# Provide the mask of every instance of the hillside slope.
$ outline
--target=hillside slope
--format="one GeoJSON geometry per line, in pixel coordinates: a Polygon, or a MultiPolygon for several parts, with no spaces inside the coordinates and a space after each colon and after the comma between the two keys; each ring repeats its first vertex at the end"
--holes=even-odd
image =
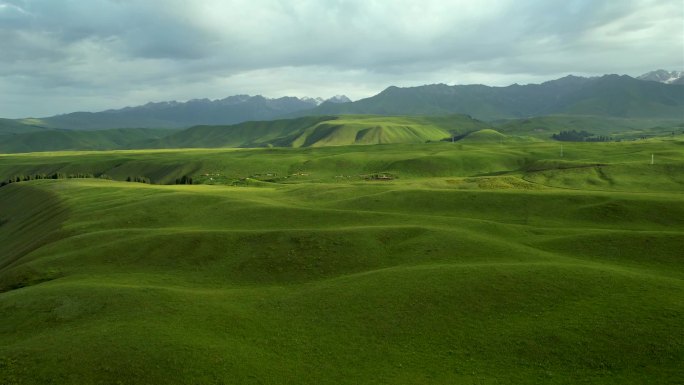
{"type": "Polygon", "coordinates": [[[0,153],[13,153],[47,151],[80,150],[102,150],[125,149],[137,147],[140,143],[144,143],[162,138],[175,131],[168,129],[143,129],[116,129],[93,131],[84,131],[53,129],[47,129],[4,135],[0,135],[0,153]]]}
{"type": "Polygon", "coordinates": [[[247,122],[229,126],[198,126],[183,130],[161,129],[120,129],[88,131],[49,129],[12,121],[5,121],[6,133],[2,133],[3,124],[0,120],[0,153],[10,153],[44,151],[165,148],[268,147],[311,147],[411,143],[422,143],[453,139],[462,140],[471,132],[495,128],[507,137],[507,141],[541,140],[550,140],[553,134],[572,130],[587,131],[595,135],[607,136],[615,140],[625,140],[671,136],[684,131],[684,120],[617,118],[593,116],[561,115],[498,121],[488,124],[465,115],[425,116],[340,115],[336,116],[316,116],[270,121],[247,122]]]}
{"type": "MultiPolygon", "coordinates": [[[[0,182],[45,174],[106,176],[121,181],[138,176],[147,178],[154,184],[171,184],[184,176],[192,177],[195,183],[276,186],[281,183],[365,181],[374,175],[387,174],[401,180],[442,177],[467,178],[463,180],[451,180],[452,187],[467,188],[488,182],[490,176],[510,176],[530,181],[541,186],[548,184],[560,188],[606,191],[641,192],[657,191],[680,192],[684,190],[684,154],[681,150],[684,137],[681,133],[673,138],[601,143],[569,142],[564,144],[564,152],[560,157],[560,142],[523,140],[485,129],[472,135],[486,140],[469,140],[467,136],[455,143],[445,142],[398,144],[378,146],[334,146],[303,148],[257,148],[175,149],[98,152],[67,152],[0,155],[0,182]],[[655,164],[651,165],[651,155],[655,155],[655,164]]],[[[499,186],[506,187],[507,181],[499,186]]]]}
{"type": "Polygon", "coordinates": [[[461,143],[501,143],[510,138],[505,135],[493,129],[484,129],[469,133],[458,142],[461,143]]]}
{"type": "Polygon", "coordinates": [[[677,383],[684,380],[680,367],[684,346],[684,266],[680,257],[684,238],[684,212],[681,140],[570,144],[565,158],[559,161],[554,143],[482,144],[435,143],[418,145],[359,146],[292,149],[195,150],[7,155],[0,157],[0,174],[53,167],[65,172],[87,167],[109,167],[109,172],[167,175],[194,166],[197,174],[298,174],[285,180],[236,186],[166,186],[87,179],[27,181],[0,188],[0,383],[156,383],[413,384],[417,383],[614,384],[677,383]],[[399,177],[389,182],[338,177],[385,170],[399,177]],[[651,167],[645,158],[657,151],[659,163],[651,167]]]}
{"type": "Polygon", "coordinates": [[[18,134],[38,131],[42,131],[51,130],[50,128],[22,121],[23,120],[8,119],[4,119],[0,118],[0,135],[14,134],[18,134]]]}
{"type": "Polygon", "coordinates": [[[157,148],[228,147],[262,147],[266,146],[289,147],[312,147],[367,144],[410,143],[423,143],[429,141],[437,141],[449,138],[453,135],[490,127],[487,124],[462,115],[456,115],[437,117],[381,116],[351,115],[349,116],[318,116],[262,122],[248,122],[230,126],[196,126],[169,136],[152,145],[157,148]]]}
{"type": "Polygon", "coordinates": [[[560,132],[573,130],[580,131],[587,131],[596,135],[610,136],[615,139],[636,139],[644,137],[650,137],[658,135],[662,136],[673,133],[680,134],[684,131],[684,119],[638,119],[572,115],[552,115],[528,118],[497,121],[491,124],[498,130],[509,135],[528,136],[549,139],[552,135],[560,132]]]}

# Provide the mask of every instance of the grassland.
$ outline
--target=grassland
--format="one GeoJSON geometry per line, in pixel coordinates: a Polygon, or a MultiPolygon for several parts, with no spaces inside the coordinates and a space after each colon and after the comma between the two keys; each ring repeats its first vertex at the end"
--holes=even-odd
{"type": "Polygon", "coordinates": [[[547,116],[487,123],[465,115],[453,114],[445,116],[399,116],[351,115],[311,116],[270,121],[253,121],[230,125],[196,126],[181,130],[140,128],[109,129],[85,131],[48,128],[37,125],[42,121],[33,119],[16,120],[0,119],[0,153],[19,153],[43,151],[153,149],[186,148],[250,148],[273,147],[290,148],[390,144],[421,144],[429,142],[457,140],[483,142],[497,142],[550,141],[553,134],[571,130],[588,131],[595,136],[607,137],[614,141],[654,138],[668,138],[684,133],[684,116],[680,119],[637,119],[585,116],[547,116]]]}
{"type": "Polygon", "coordinates": [[[338,147],[35,153],[0,156],[0,180],[34,173],[105,174],[115,180],[89,179],[45,180],[11,183],[0,190],[0,383],[356,384],[363,383],[404,384],[429,383],[458,384],[608,384],[681,383],[684,351],[684,143],[681,137],[633,142],[565,144],[562,159],[558,143],[516,140],[494,131],[484,131],[462,142],[338,147]],[[121,182],[130,175],[148,176],[156,185],[121,182]],[[168,185],[184,174],[204,185],[168,185]],[[372,180],[375,174],[391,175],[391,180],[372,180]]]}
{"type": "Polygon", "coordinates": [[[30,132],[52,130],[52,129],[32,123],[40,123],[38,122],[24,121],[9,119],[0,118],[0,135],[26,133],[30,132]]]}
{"type": "Polygon", "coordinates": [[[573,130],[580,131],[587,131],[597,136],[607,136],[615,140],[630,140],[668,136],[674,132],[675,135],[684,133],[684,116],[679,119],[631,119],[627,118],[567,115],[552,115],[550,116],[541,116],[522,119],[503,120],[492,123],[495,128],[506,134],[516,136],[526,136],[541,139],[549,139],[552,135],[560,132],[573,130]]]}
{"type": "Polygon", "coordinates": [[[406,116],[341,115],[337,116],[319,116],[269,121],[249,122],[228,126],[197,126],[166,137],[155,144],[156,148],[220,147],[314,147],[380,144],[422,143],[442,140],[473,131],[490,128],[488,124],[463,115],[433,116],[406,116]]]}
{"type": "Polygon", "coordinates": [[[110,150],[132,148],[157,140],[174,133],[174,130],[166,129],[128,128],[124,129],[114,129],[94,131],[81,131],[57,129],[39,130],[4,135],[0,135],[0,153],[19,153],[45,151],[88,150],[110,150]]]}
{"type": "Polygon", "coordinates": [[[139,128],[130,128],[91,130],[73,130],[49,128],[32,125],[41,121],[0,119],[0,153],[14,153],[80,150],[103,150],[189,148],[287,147],[291,148],[383,144],[417,144],[442,140],[491,127],[487,124],[464,115],[434,116],[396,116],[392,117],[368,115],[344,115],[340,116],[320,116],[270,121],[252,121],[233,125],[197,126],[182,130],[139,128]]]}

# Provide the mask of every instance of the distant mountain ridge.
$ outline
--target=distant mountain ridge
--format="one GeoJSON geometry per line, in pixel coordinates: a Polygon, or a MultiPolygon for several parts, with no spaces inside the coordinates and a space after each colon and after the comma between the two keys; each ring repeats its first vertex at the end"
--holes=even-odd
{"type": "Polygon", "coordinates": [[[465,114],[484,121],[524,118],[549,115],[590,115],[602,117],[684,119],[684,84],[680,84],[681,73],[658,70],[636,79],[625,75],[609,75],[587,78],[572,75],[538,84],[512,85],[505,87],[494,87],[483,85],[456,85],[436,84],[403,88],[391,86],[374,96],[353,102],[345,96],[338,95],[329,99],[286,97],[271,99],[260,96],[237,95],[218,100],[196,99],[185,102],[160,102],[99,112],[78,112],[39,119],[17,120],[38,127],[89,130],[116,128],[185,128],[200,125],[229,125],[249,121],[261,121],[308,116],[352,114],[393,115],[434,115],[465,114]]]}
{"type": "Polygon", "coordinates": [[[589,78],[570,76],[540,84],[514,85],[503,87],[493,87],[482,85],[453,85],[437,84],[403,88],[393,86],[372,97],[353,102],[334,105],[324,104],[304,113],[310,115],[351,114],[370,114],[393,115],[401,114],[420,115],[468,114],[478,119],[487,121],[559,114],[633,118],[684,118],[684,85],[668,84],[638,80],[625,75],[606,75],[599,77],[589,78]]]}
{"type": "Polygon", "coordinates": [[[246,121],[269,120],[292,113],[311,109],[319,105],[341,103],[350,101],[346,96],[338,95],[326,100],[319,98],[308,98],[286,97],[271,99],[262,96],[236,95],[219,100],[201,99],[195,99],[184,102],[171,101],[161,102],[151,102],[144,105],[100,112],[77,112],[38,119],[42,126],[56,128],[94,130],[116,128],[179,128],[200,125],[233,124],[246,121]]]}

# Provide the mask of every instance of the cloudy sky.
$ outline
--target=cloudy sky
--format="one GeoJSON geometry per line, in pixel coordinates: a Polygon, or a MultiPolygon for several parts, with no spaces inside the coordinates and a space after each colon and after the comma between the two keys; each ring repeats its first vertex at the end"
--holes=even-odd
{"type": "Polygon", "coordinates": [[[684,1],[678,0],[186,0],[0,0],[0,117],[44,116],[75,111],[95,111],[167,100],[214,99],[236,94],[261,94],[268,97],[348,95],[353,100],[373,95],[390,85],[409,86],[433,83],[502,85],[536,83],[570,74],[595,75],[610,73],[637,75],[657,68],[684,70],[684,1]]]}

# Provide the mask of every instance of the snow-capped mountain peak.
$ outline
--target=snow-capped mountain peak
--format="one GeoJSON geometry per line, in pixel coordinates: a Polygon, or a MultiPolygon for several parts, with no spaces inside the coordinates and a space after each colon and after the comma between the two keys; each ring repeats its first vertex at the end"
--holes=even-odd
{"type": "Polygon", "coordinates": [[[336,95],[326,100],[326,102],[337,103],[347,103],[352,101],[346,96],[344,95],[336,95]]]}
{"type": "Polygon", "coordinates": [[[650,81],[654,81],[667,84],[684,84],[684,71],[668,71],[660,69],[658,70],[649,72],[638,77],[638,79],[643,80],[650,81]]]}
{"type": "Polygon", "coordinates": [[[304,97],[300,98],[301,101],[313,104],[317,106],[326,102],[335,103],[347,103],[352,101],[346,96],[344,95],[336,95],[327,99],[319,97],[311,98],[313,97],[304,97]]]}
{"type": "Polygon", "coordinates": [[[311,98],[313,97],[303,97],[299,99],[301,100],[301,101],[313,104],[317,106],[324,102],[324,99],[323,99],[319,97],[311,98]]]}

